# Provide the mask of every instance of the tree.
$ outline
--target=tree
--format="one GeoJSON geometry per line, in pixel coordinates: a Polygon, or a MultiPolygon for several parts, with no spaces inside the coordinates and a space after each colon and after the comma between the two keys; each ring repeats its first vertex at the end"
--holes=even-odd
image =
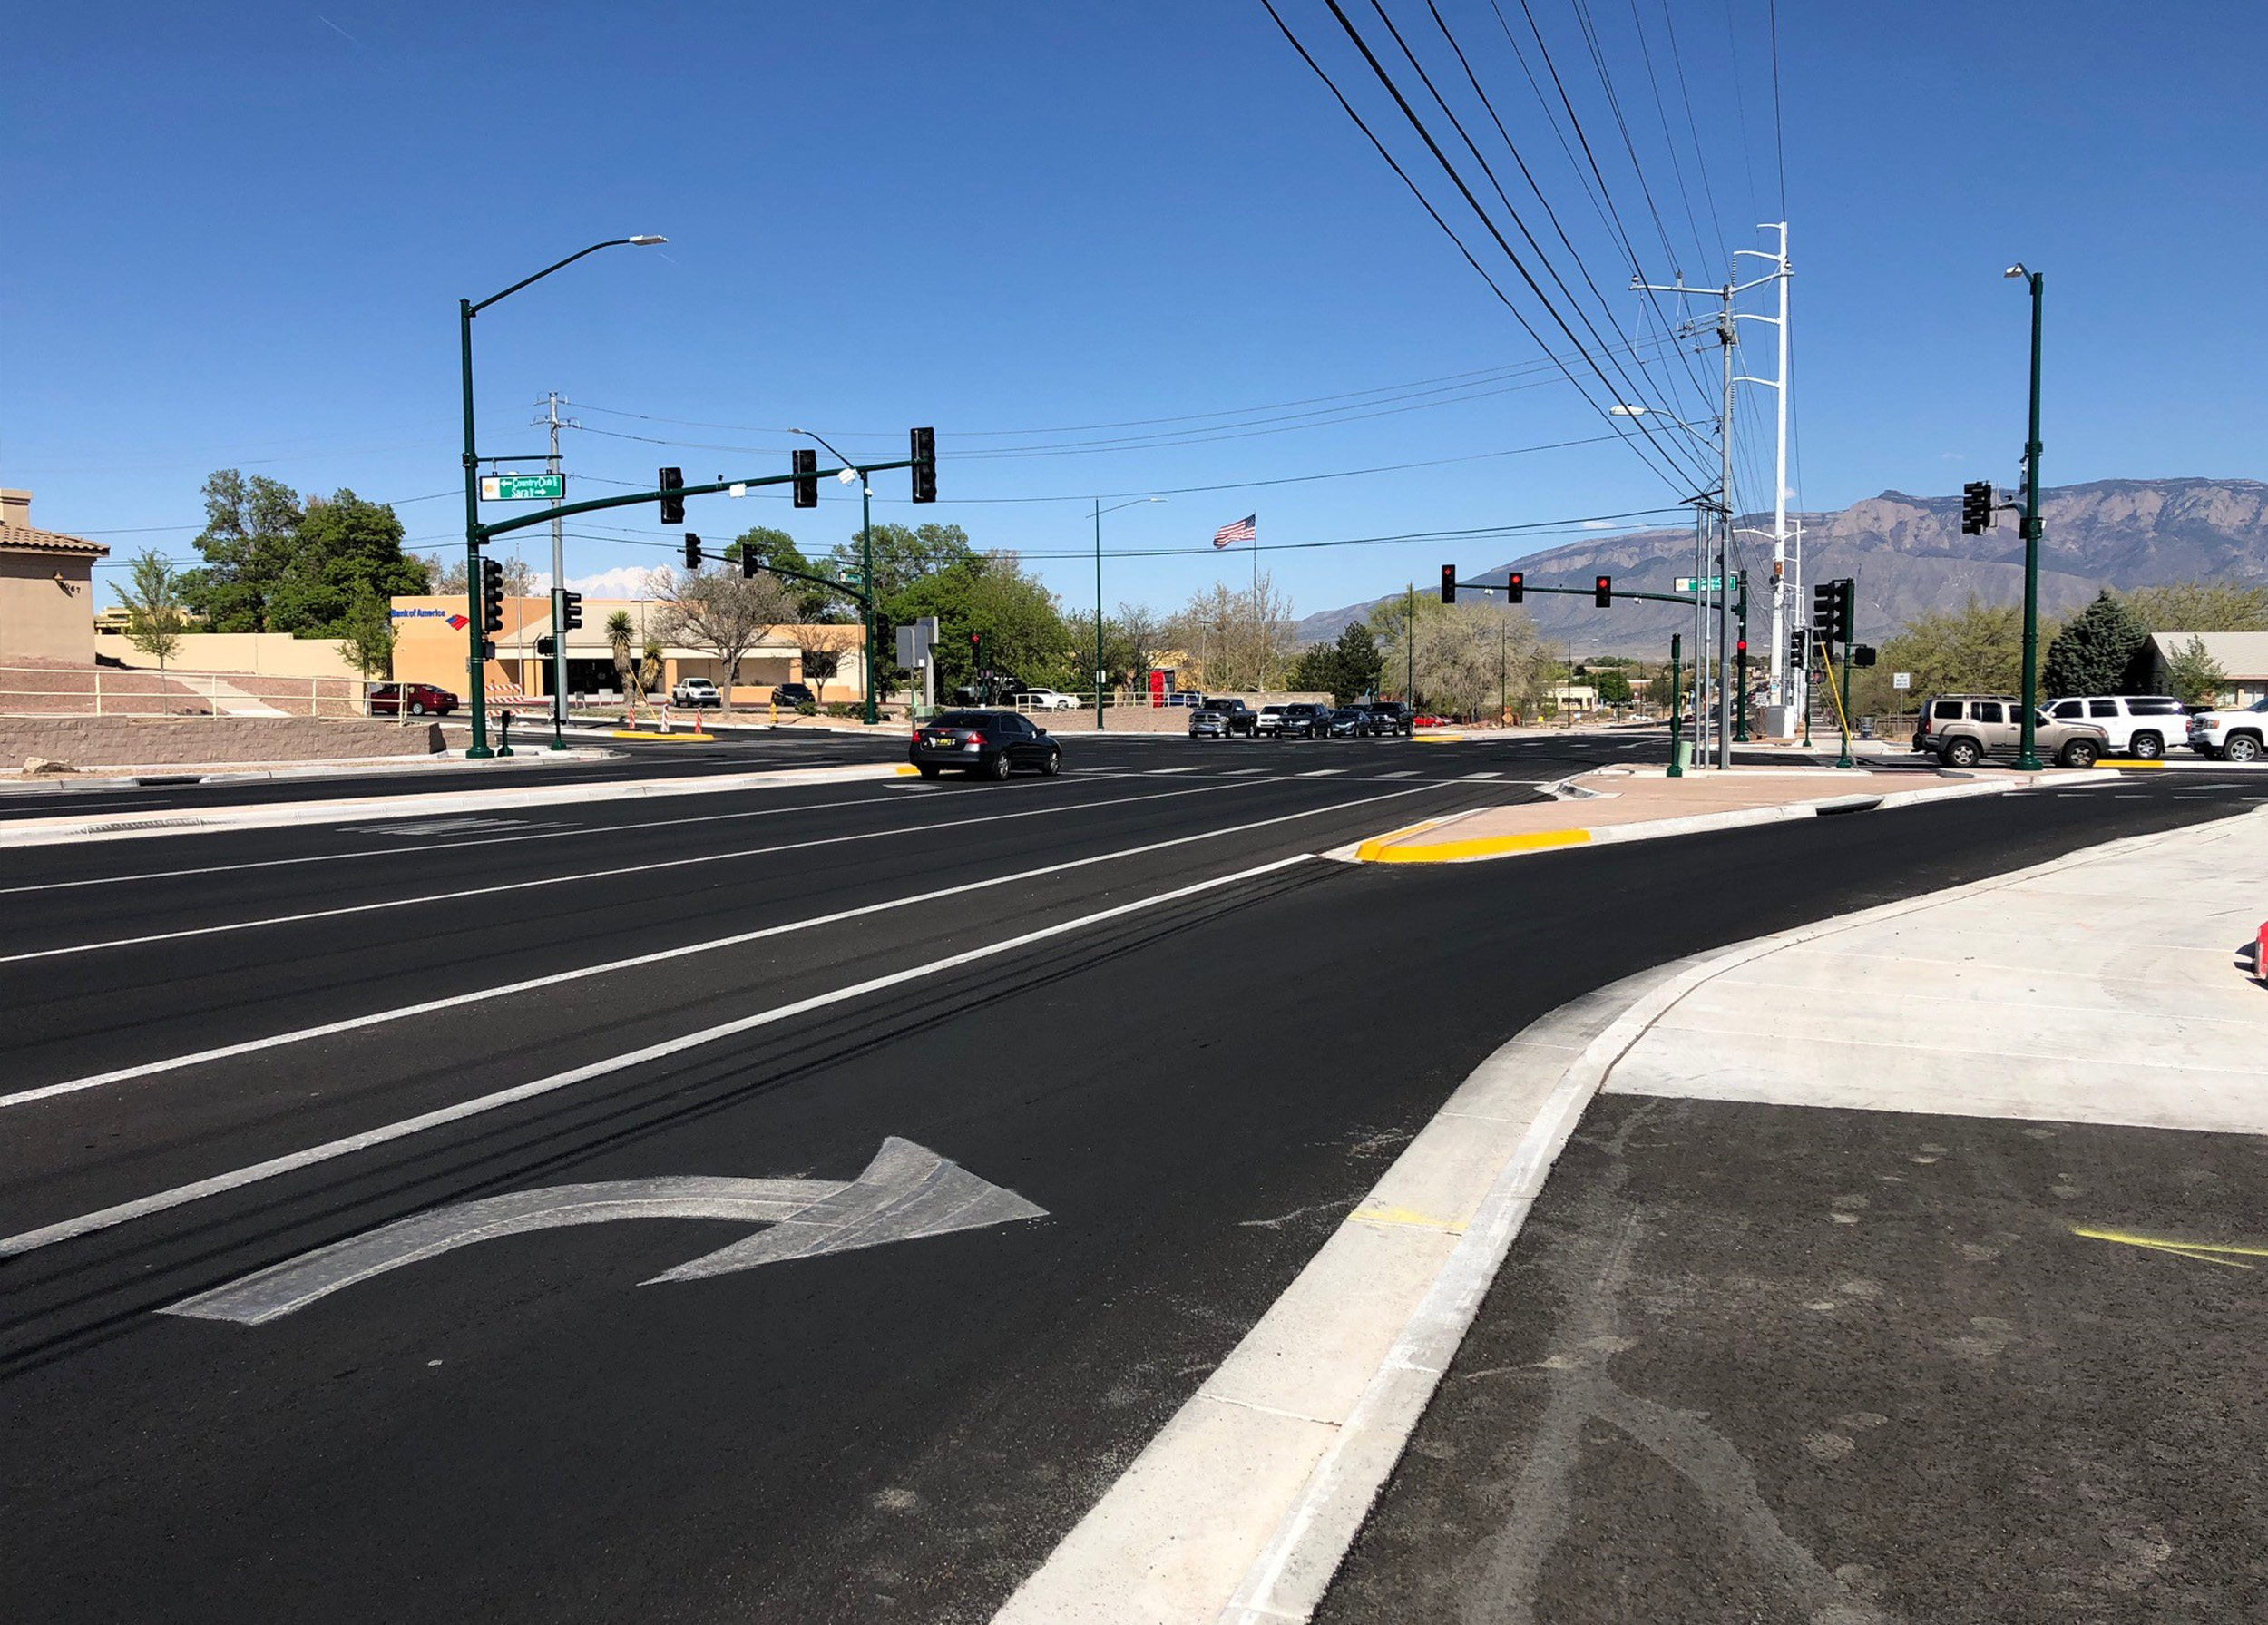
{"type": "Polygon", "coordinates": [[[389,602],[370,592],[357,599],[340,623],[339,654],[368,680],[389,675],[396,641],[389,602]]]}
{"type": "Polygon", "coordinates": [[[650,578],[659,609],[656,630],[665,641],[713,652],[724,671],[723,706],[728,712],[745,654],[776,627],[793,622],[796,604],[778,578],[764,575],[744,579],[736,568],[695,573],[664,568],[650,578]]]}
{"type": "MultiPolygon", "coordinates": [[[[721,559],[737,570],[745,549],[753,548],[760,558],[776,566],[812,575],[827,573],[803,554],[792,535],[776,527],[753,526],[724,549],[721,559]]],[[[839,592],[785,576],[779,578],[795,605],[797,616],[801,622],[815,623],[839,621],[856,607],[839,592]]]]}
{"type": "Polygon", "coordinates": [[[1220,583],[1194,594],[1168,623],[1167,636],[1193,660],[1205,690],[1224,692],[1262,692],[1284,683],[1292,657],[1293,618],[1290,598],[1275,588],[1271,575],[1262,573],[1251,588],[1239,591],[1220,583]]]}
{"type": "Polygon", "coordinates": [[[2135,670],[2148,649],[2149,631],[2122,600],[2105,588],[2096,600],[2061,627],[2048,645],[2043,673],[2043,685],[2049,695],[2111,695],[2130,692],[2148,680],[2135,670]]]}
{"type": "Polygon", "coordinates": [[[2137,589],[2126,595],[2126,602],[2136,617],[2150,632],[2199,632],[2268,631],[2268,586],[2247,585],[2231,582],[2192,582],[2137,589]]]}
{"type": "Polygon", "coordinates": [[[2175,697],[2185,705],[2209,704],[2216,701],[2227,682],[2227,672],[2207,651],[2201,637],[2193,633],[2167,662],[2167,679],[2175,697]]]}
{"type": "MultiPolygon", "coordinates": [[[[467,590],[465,563],[461,555],[445,563],[442,554],[412,555],[414,563],[424,572],[424,586],[403,590],[441,596],[462,596],[467,590]]],[[[518,556],[499,560],[503,569],[504,591],[509,597],[538,596],[534,570],[518,556]]]]}
{"type": "Polygon", "coordinates": [[[1295,692],[1325,691],[1338,697],[1339,673],[1335,649],[1330,644],[1313,644],[1303,649],[1286,676],[1286,690],[1295,692]]]}
{"type": "MultiPolygon", "coordinates": [[[[945,567],[918,578],[887,601],[886,620],[901,625],[924,616],[936,616],[942,631],[934,654],[941,691],[972,680],[977,672],[967,637],[973,632],[982,636],[982,666],[1030,684],[1076,688],[1084,659],[1076,647],[1053,594],[1025,569],[1013,553],[967,553],[945,567]]],[[[894,680],[895,664],[882,658],[888,643],[878,641],[875,652],[877,684],[894,680]]]]}
{"type": "MultiPolygon", "coordinates": [[[[917,582],[978,556],[962,526],[930,522],[916,528],[889,524],[873,525],[871,534],[875,580],[865,588],[895,624],[914,617],[896,614],[893,601],[917,582]]],[[[862,566],[861,539],[856,534],[833,550],[829,561],[838,575],[853,576],[862,566]]]]}
{"type": "Polygon", "coordinates": [[[1383,657],[1370,628],[1359,620],[1344,628],[1334,648],[1336,679],[1333,686],[1335,697],[1344,703],[1374,693],[1383,670],[1383,657]]]}
{"type": "Polygon", "coordinates": [[[660,686],[664,667],[665,652],[664,645],[659,637],[649,636],[645,641],[638,670],[638,677],[641,690],[650,691],[660,686]]]}
{"type": "Polygon", "coordinates": [[[309,496],[298,524],[290,562],[269,590],[266,630],[338,636],[352,607],[362,598],[421,592],[427,575],[421,561],[403,554],[403,524],[390,505],[365,502],[344,487],[327,499],[309,496]]]}
{"type": "Polygon", "coordinates": [[[1594,682],[1600,700],[1612,705],[1626,705],[1631,702],[1633,692],[1628,674],[1618,666],[1604,666],[1594,674],[1594,682]]]}
{"type": "Polygon", "coordinates": [[[1125,670],[1129,687],[1139,691],[1146,690],[1154,661],[1168,634],[1165,623],[1149,606],[1120,602],[1109,622],[1117,645],[1115,652],[1107,649],[1107,659],[1114,670],[1125,670]]]}
{"type": "Polygon", "coordinates": [[[261,475],[247,479],[236,469],[224,469],[210,475],[202,488],[208,524],[194,543],[206,563],[182,576],[179,586],[184,602],[215,631],[256,631],[270,630],[267,601],[291,563],[301,512],[298,499],[288,486],[261,475]]]}
{"type": "Polygon", "coordinates": [[[604,628],[617,677],[617,686],[627,693],[631,688],[631,652],[636,636],[636,625],[627,611],[618,610],[610,614],[604,628]]]}
{"type": "Polygon", "coordinates": [[[127,638],[137,649],[158,661],[161,678],[189,623],[182,600],[182,579],[162,554],[151,548],[133,558],[128,585],[112,584],[127,612],[127,638]]]}
{"type": "MultiPolygon", "coordinates": [[[[1912,672],[1912,693],[1917,697],[1933,692],[2021,692],[2021,614],[2019,607],[1986,605],[1972,596],[1960,612],[1931,612],[1918,617],[1882,646],[1878,667],[1853,674],[1881,683],[1886,695],[1890,671],[1901,670],[1912,672]]],[[[1870,710],[1868,688],[1858,687],[1858,711],[1870,710]]]]}
{"type": "Polygon", "coordinates": [[[1404,595],[1383,602],[1373,609],[1367,627],[1380,644],[1380,687],[1393,693],[1408,686],[1405,674],[1414,666],[1416,692],[1401,696],[1408,703],[1472,714],[1502,702],[1518,710],[1533,710],[1547,665],[1533,621],[1524,610],[1486,601],[1447,606],[1432,598],[1404,595]]]}

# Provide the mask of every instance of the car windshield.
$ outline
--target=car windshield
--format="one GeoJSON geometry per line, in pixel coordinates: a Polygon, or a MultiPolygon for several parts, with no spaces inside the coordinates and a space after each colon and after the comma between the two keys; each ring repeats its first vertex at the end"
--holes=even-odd
{"type": "Polygon", "coordinates": [[[934,720],[931,727],[984,730],[995,725],[996,714],[981,711],[953,711],[942,714],[934,720]]]}

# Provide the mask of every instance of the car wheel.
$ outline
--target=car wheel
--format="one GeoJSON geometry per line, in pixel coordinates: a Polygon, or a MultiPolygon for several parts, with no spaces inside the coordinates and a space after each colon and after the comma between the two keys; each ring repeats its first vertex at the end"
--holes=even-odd
{"type": "Polygon", "coordinates": [[[917,769],[921,777],[924,778],[937,778],[941,770],[936,765],[918,765],[917,769]]]}
{"type": "Polygon", "coordinates": [[[425,714],[426,709],[423,701],[414,701],[410,705],[410,714],[414,716],[421,716],[425,714]]]}
{"type": "Polygon", "coordinates": [[[2126,754],[2134,759],[2147,760],[2159,759],[2163,755],[2164,746],[2159,735],[2149,732],[2138,732],[2132,737],[2126,754]]]}
{"type": "Polygon", "coordinates": [[[1963,769],[1973,768],[1980,759],[1981,749],[1976,741],[1967,739],[1956,739],[1948,742],[1941,750],[1941,760],[1945,766],[1963,769]]]}
{"type": "Polygon", "coordinates": [[[2091,768],[2097,759],[2097,749],[2090,740],[2074,739],[2066,744],[2059,755],[2058,759],[2062,766],[2071,768],[2091,768]]]}
{"type": "Polygon", "coordinates": [[[2236,734],[2230,737],[2221,751],[2222,759],[2232,762],[2251,763],[2260,759],[2263,752],[2262,739],[2249,734],[2236,734]]]}
{"type": "Polygon", "coordinates": [[[1041,771],[1044,776],[1053,777],[1060,775],[1061,759],[1060,749],[1056,749],[1050,752],[1041,766],[1041,771]]]}
{"type": "Polygon", "coordinates": [[[996,781],[1003,781],[1010,778],[1012,767],[1007,752],[1003,750],[981,766],[981,772],[996,781]]]}

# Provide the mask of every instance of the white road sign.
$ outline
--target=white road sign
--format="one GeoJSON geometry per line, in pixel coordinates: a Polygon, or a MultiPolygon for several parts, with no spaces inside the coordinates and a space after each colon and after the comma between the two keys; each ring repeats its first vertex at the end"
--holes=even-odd
{"type": "Polygon", "coordinates": [[[1910,690],[1911,685],[1911,673],[1905,671],[1899,671],[1892,674],[1893,689],[1901,690],[1910,690]]]}

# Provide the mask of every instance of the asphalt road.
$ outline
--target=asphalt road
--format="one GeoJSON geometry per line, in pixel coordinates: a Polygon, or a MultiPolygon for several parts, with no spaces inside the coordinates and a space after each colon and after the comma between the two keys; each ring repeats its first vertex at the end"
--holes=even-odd
{"type": "Polygon", "coordinates": [[[1357,867],[1310,855],[1628,752],[1596,740],[1461,745],[1081,745],[1063,778],[995,787],[907,781],[699,795],[669,807],[598,800],[422,837],[414,820],[0,852],[4,1087],[0,1193],[1,1588],[12,1620],[983,1620],[1226,1354],[1446,1094],[1505,1037],[1570,996],[1661,960],[2142,830],[2240,810],[2233,792],[2034,793],[1445,869],[1357,867]],[[796,1180],[807,1199],[856,1180],[893,1136],[927,1149],[1044,1214],[663,1283],[655,1277],[777,1226],[712,1213],[502,1234],[374,1276],[259,1325],[160,1312],[319,1248],[438,1207],[568,1185],[656,1180],[796,1180]]]}

